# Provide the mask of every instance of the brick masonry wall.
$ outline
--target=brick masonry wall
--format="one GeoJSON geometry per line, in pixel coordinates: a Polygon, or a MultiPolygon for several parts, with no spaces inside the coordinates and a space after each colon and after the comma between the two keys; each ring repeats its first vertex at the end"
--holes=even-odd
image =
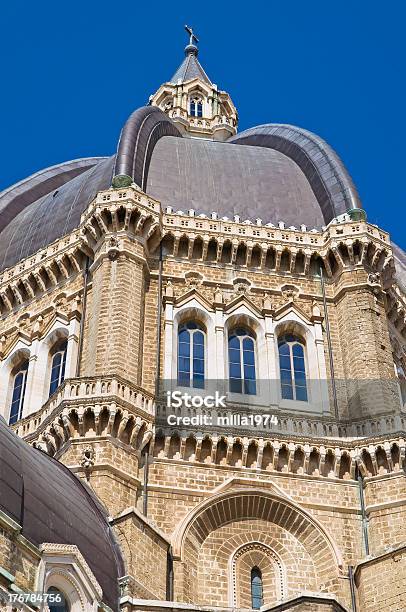
{"type": "Polygon", "coordinates": [[[406,540],[406,508],[405,504],[406,494],[406,476],[402,473],[388,477],[376,477],[373,479],[367,479],[364,492],[365,496],[366,508],[368,516],[368,527],[370,550],[371,554],[379,554],[387,545],[394,546],[399,545],[406,540]]]}
{"type": "Polygon", "coordinates": [[[370,563],[359,566],[356,577],[356,583],[358,587],[358,595],[359,607],[362,612],[376,612],[380,610],[385,610],[385,612],[404,612],[406,604],[406,551],[404,549],[370,563]]]}
{"type": "Polygon", "coordinates": [[[73,441],[63,453],[63,462],[72,469],[80,477],[86,480],[106,507],[111,516],[115,516],[130,506],[136,506],[140,495],[141,484],[138,479],[138,457],[136,453],[113,438],[100,439],[96,438],[94,440],[84,439],[73,441]],[[94,450],[94,468],[87,473],[81,466],[84,451],[89,447],[94,450]]]}
{"type": "MultiPolygon", "coordinates": [[[[0,565],[8,572],[15,577],[15,584],[24,591],[30,591],[34,590],[35,584],[36,571],[38,560],[33,555],[22,549],[16,541],[7,531],[0,527],[0,565]]],[[[0,576],[0,581],[3,579],[0,576]]]]}
{"type": "Polygon", "coordinates": [[[139,588],[133,586],[132,596],[147,599],[166,599],[167,557],[169,544],[133,513],[130,513],[115,523],[114,530],[126,559],[126,574],[135,577],[139,588]]]}

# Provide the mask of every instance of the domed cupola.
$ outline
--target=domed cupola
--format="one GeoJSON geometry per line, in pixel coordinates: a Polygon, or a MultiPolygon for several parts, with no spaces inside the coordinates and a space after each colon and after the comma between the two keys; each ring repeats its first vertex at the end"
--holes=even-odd
{"type": "Polygon", "coordinates": [[[236,109],[228,93],[219,90],[217,86],[212,83],[198,60],[198,40],[190,27],[184,26],[190,37],[189,43],[185,48],[185,58],[170,80],[162,85],[155,94],[150,97],[150,104],[158,107],[166,113],[177,125],[183,134],[193,137],[201,137],[216,140],[223,141],[234,135],[237,130],[238,117],[236,109]]]}

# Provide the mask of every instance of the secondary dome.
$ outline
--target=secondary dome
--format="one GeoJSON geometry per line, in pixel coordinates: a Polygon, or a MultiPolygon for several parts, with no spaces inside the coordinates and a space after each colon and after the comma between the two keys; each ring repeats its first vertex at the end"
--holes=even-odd
{"type": "Polygon", "coordinates": [[[37,547],[42,543],[68,544],[77,546],[93,572],[103,591],[103,600],[114,610],[118,608],[118,578],[125,575],[120,550],[117,544],[103,508],[88,488],[62,464],[42,452],[31,447],[14,433],[0,416],[0,509],[23,528],[21,534],[37,547]]]}

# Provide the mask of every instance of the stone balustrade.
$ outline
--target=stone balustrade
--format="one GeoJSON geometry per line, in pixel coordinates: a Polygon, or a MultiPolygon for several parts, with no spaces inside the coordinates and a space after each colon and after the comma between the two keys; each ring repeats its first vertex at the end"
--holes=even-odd
{"type": "Polygon", "coordinates": [[[39,411],[28,416],[21,420],[13,427],[19,436],[25,438],[30,441],[36,438],[50,425],[62,415],[69,415],[72,411],[76,414],[79,422],[89,411],[94,410],[99,413],[108,406],[110,410],[125,410],[129,415],[142,417],[148,420],[152,418],[155,412],[155,403],[152,395],[134,385],[130,384],[119,377],[113,376],[93,377],[66,380],[39,411]]]}

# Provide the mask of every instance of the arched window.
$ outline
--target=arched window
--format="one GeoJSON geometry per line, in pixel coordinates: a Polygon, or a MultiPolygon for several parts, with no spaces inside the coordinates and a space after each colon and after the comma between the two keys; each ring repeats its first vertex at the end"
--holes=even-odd
{"type": "Polygon", "coordinates": [[[29,364],[27,359],[20,367],[14,377],[12,397],[10,409],[9,423],[10,425],[15,423],[22,418],[27,379],[28,367],[29,364]]]}
{"type": "Polygon", "coordinates": [[[237,328],[229,334],[228,343],[229,369],[230,391],[232,392],[252,395],[256,394],[255,348],[254,336],[251,331],[244,328],[237,328]]]}
{"type": "Polygon", "coordinates": [[[404,370],[401,364],[397,362],[395,362],[395,371],[398,378],[402,403],[405,404],[406,402],[406,375],[404,370]]]}
{"type": "Polygon", "coordinates": [[[282,400],[286,399],[302,401],[308,401],[304,347],[302,341],[297,337],[292,334],[286,334],[279,338],[278,344],[282,400]]]}
{"type": "Polygon", "coordinates": [[[50,612],[69,612],[70,607],[66,598],[64,594],[58,589],[54,587],[50,587],[47,591],[48,598],[47,601],[47,606],[50,612]]]}
{"type": "Polygon", "coordinates": [[[262,573],[260,569],[256,566],[251,569],[251,605],[253,609],[260,609],[263,604],[263,594],[262,573]]]}
{"type": "Polygon", "coordinates": [[[203,106],[202,101],[200,98],[196,97],[190,100],[190,115],[196,117],[202,117],[203,106]]]}
{"type": "Polygon", "coordinates": [[[66,363],[67,347],[67,341],[66,341],[59,346],[57,350],[53,355],[52,359],[50,383],[49,392],[50,397],[64,380],[66,363]]]}
{"type": "Polygon", "coordinates": [[[185,387],[204,388],[205,358],[205,335],[201,325],[193,321],[189,321],[180,325],[178,331],[178,384],[185,387]]]}

